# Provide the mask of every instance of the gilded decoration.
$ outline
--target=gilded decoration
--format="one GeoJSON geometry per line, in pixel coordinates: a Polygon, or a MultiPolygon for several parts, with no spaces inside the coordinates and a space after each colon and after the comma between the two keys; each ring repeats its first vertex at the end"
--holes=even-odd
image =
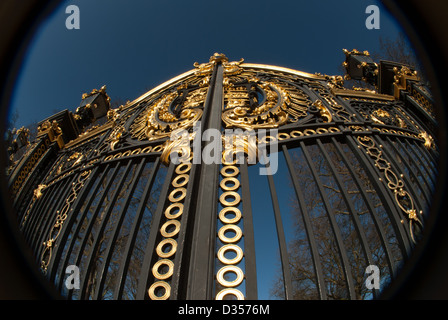
{"type": "Polygon", "coordinates": [[[171,132],[178,129],[187,129],[192,127],[195,122],[201,119],[203,113],[202,109],[207,93],[207,87],[201,87],[189,89],[180,84],[175,92],[167,93],[149,105],[137,118],[131,126],[130,130],[132,137],[141,140],[155,140],[170,136],[171,132]]]}
{"type": "Polygon", "coordinates": [[[382,145],[377,145],[374,139],[368,136],[358,136],[357,139],[360,147],[365,147],[367,155],[374,159],[375,165],[379,171],[383,173],[384,179],[379,177],[379,180],[385,183],[389,189],[389,190],[393,192],[396,203],[398,206],[407,217],[412,241],[415,243],[413,224],[416,224],[423,228],[422,220],[419,218],[423,211],[419,211],[420,214],[417,214],[417,210],[415,207],[414,200],[406,188],[402,179],[405,176],[402,174],[398,175],[392,168],[390,163],[384,157],[382,149],[382,145]]]}
{"type": "Polygon", "coordinates": [[[237,77],[227,78],[224,79],[224,98],[225,108],[222,114],[222,119],[226,127],[231,128],[240,128],[248,130],[268,128],[276,128],[291,122],[296,122],[309,116],[308,109],[311,104],[311,100],[303,91],[296,87],[292,89],[283,84],[267,80],[262,80],[250,73],[243,73],[237,77]]]}

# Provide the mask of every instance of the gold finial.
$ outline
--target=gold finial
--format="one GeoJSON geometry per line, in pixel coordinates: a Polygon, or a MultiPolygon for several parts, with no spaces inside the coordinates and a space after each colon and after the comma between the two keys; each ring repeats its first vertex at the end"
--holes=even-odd
{"type": "Polygon", "coordinates": [[[215,52],[213,56],[211,56],[209,61],[210,63],[227,62],[229,61],[225,54],[215,52]]]}

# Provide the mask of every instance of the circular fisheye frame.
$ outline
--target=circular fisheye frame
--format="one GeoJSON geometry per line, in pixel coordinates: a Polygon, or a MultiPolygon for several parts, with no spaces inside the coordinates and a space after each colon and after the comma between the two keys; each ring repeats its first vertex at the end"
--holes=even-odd
{"type": "MultiPolygon", "coordinates": [[[[443,33],[448,22],[440,16],[448,5],[437,1],[408,1],[405,6],[395,1],[259,1],[256,5],[234,0],[221,4],[192,0],[175,3],[108,1],[30,1],[21,4],[8,0],[0,8],[1,120],[1,140],[0,277],[0,299],[137,300],[346,300],[446,298],[447,236],[443,202],[446,189],[446,118],[444,110],[448,49],[443,33]]],[[[171,311],[186,315],[188,306],[171,311]]]]}

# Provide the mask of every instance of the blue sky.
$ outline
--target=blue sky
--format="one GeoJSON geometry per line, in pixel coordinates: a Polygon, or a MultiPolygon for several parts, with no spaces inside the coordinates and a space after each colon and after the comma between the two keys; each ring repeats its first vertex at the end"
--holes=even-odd
{"type": "Polygon", "coordinates": [[[339,66],[345,58],[341,48],[377,51],[379,36],[394,38],[399,30],[385,9],[381,9],[380,30],[368,30],[365,26],[365,21],[368,16],[365,12],[366,6],[379,2],[368,0],[311,1],[295,0],[258,1],[236,0],[177,0],[165,1],[131,0],[80,0],[64,2],[44,24],[31,44],[17,84],[11,107],[19,113],[18,126],[39,121],[59,110],[66,109],[74,111],[79,104],[82,94],[105,84],[112,100],[119,99],[123,101],[132,100],[153,87],[193,67],[195,61],[206,62],[215,51],[225,53],[232,61],[244,58],[246,62],[278,65],[312,73],[339,74],[339,66]],[[68,15],[64,9],[70,4],[78,5],[80,12],[80,30],[69,30],[64,26],[68,15]]]}
{"type": "MultiPolygon", "coordinates": [[[[246,62],[277,65],[312,73],[317,72],[330,75],[340,74],[340,66],[344,59],[343,48],[365,50],[373,53],[379,51],[379,37],[395,39],[400,29],[376,0],[318,0],[314,1],[294,0],[224,0],[175,0],[167,1],[131,0],[79,0],[64,2],[41,28],[31,44],[16,85],[11,110],[18,113],[17,127],[39,121],[63,109],[75,110],[80,102],[82,94],[105,85],[112,100],[133,100],[148,90],[173,77],[193,68],[193,62],[206,62],[214,52],[225,53],[231,61],[244,58],[246,62]],[[366,7],[372,4],[380,5],[381,11],[380,30],[369,30],[365,27],[366,7]],[[65,8],[72,3],[80,8],[80,30],[68,30],[65,26],[66,15],[65,8]]],[[[259,248],[267,257],[259,268],[259,278],[267,281],[259,287],[259,298],[269,298],[270,278],[278,268],[278,245],[275,239],[261,235],[259,248]]],[[[255,219],[256,230],[272,227],[272,223],[255,219]]],[[[280,193],[280,203],[288,203],[289,194],[280,193]]],[[[293,231],[285,219],[286,233],[293,231]]],[[[265,203],[258,203],[258,208],[263,208],[265,203]]],[[[265,234],[276,235],[267,230],[265,234]]],[[[259,209],[254,206],[254,214],[259,209]]]]}

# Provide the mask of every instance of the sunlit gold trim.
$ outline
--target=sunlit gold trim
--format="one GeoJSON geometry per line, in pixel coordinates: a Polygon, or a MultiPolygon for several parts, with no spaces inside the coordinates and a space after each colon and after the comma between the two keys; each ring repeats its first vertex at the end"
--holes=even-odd
{"type": "Polygon", "coordinates": [[[175,236],[180,230],[180,222],[176,220],[169,220],[165,222],[160,229],[160,232],[163,237],[168,238],[175,236]],[[174,225],[175,227],[175,228],[172,232],[168,232],[167,230],[169,226],[174,225]]]}
{"type": "Polygon", "coordinates": [[[233,244],[228,244],[223,246],[218,250],[218,251],[217,255],[219,260],[223,263],[229,265],[235,264],[239,263],[242,259],[243,257],[243,253],[242,249],[238,246],[233,244]],[[237,254],[236,255],[233,259],[226,258],[225,255],[227,251],[233,251],[237,254]]]}
{"type": "Polygon", "coordinates": [[[169,298],[170,297],[171,289],[170,285],[167,282],[163,281],[158,281],[154,283],[153,283],[148,290],[148,294],[151,299],[154,300],[165,300],[169,298]],[[165,293],[161,296],[160,297],[156,296],[155,291],[158,287],[162,287],[165,289],[165,293]]]}
{"type": "Polygon", "coordinates": [[[218,233],[218,236],[221,241],[225,243],[235,243],[239,241],[241,239],[242,235],[242,231],[237,225],[231,224],[229,224],[222,227],[221,227],[218,233]],[[226,230],[227,232],[228,230],[232,230],[235,232],[235,236],[231,238],[227,237],[225,234],[226,230]]]}
{"type": "Polygon", "coordinates": [[[177,242],[173,239],[169,238],[167,239],[163,239],[158,245],[156,249],[157,255],[162,258],[167,258],[172,256],[177,250],[177,242]],[[167,252],[165,252],[164,253],[163,248],[166,245],[171,245],[171,249],[167,252]]]}
{"type": "Polygon", "coordinates": [[[282,132],[277,134],[277,139],[281,141],[281,140],[285,140],[290,138],[290,135],[287,133],[282,132]]]}
{"type": "Polygon", "coordinates": [[[153,265],[152,272],[154,276],[154,277],[160,280],[164,280],[167,279],[172,276],[172,275],[174,271],[174,264],[171,260],[167,259],[163,259],[158,261],[153,265]],[[162,274],[159,272],[159,268],[164,265],[168,266],[168,270],[166,273],[162,274]]]}
{"type": "Polygon", "coordinates": [[[178,175],[175,179],[173,179],[172,183],[173,187],[177,188],[185,186],[189,181],[189,175],[187,174],[180,174],[182,175],[178,175]],[[181,179],[185,179],[184,180],[183,182],[179,182],[177,181],[181,179]]]}
{"type": "Polygon", "coordinates": [[[220,203],[225,206],[234,206],[238,205],[241,200],[241,199],[240,195],[236,192],[232,191],[227,191],[223,193],[222,193],[219,199],[220,203]],[[236,198],[232,201],[230,201],[226,200],[226,196],[227,198],[229,196],[236,198]]]}
{"type": "Polygon", "coordinates": [[[234,207],[226,207],[222,209],[219,214],[219,219],[224,223],[231,224],[236,223],[240,220],[242,215],[240,210],[238,208],[234,207]],[[231,218],[230,219],[226,217],[226,213],[229,212],[229,211],[234,213],[235,215],[235,217],[231,218]]]}
{"type": "Polygon", "coordinates": [[[340,132],[340,129],[335,127],[331,127],[327,130],[332,133],[339,132],[340,132]]]}
{"type": "Polygon", "coordinates": [[[173,203],[165,209],[165,215],[167,219],[175,219],[182,215],[184,207],[185,206],[181,203],[173,203]],[[172,214],[171,212],[173,208],[177,208],[176,207],[180,210],[175,214],[172,214]]]}
{"type": "Polygon", "coordinates": [[[307,136],[311,135],[316,134],[315,130],[311,129],[305,129],[304,132],[305,136],[307,136]]]}
{"type": "Polygon", "coordinates": [[[233,177],[227,177],[221,180],[223,181],[220,182],[220,186],[223,190],[228,191],[232,191],[236,190],[240,187],[240,183],[238,179],[233,177]],[[228,182],[232,182],[234,183],[233,186],[229,186],[225,184],[228,182]]]}
{"type": "Polygon", "coordinates": [[[297,138],[302,136],[304,135],[301,131],[295,130],[294,130],[290,132],[290,136],[293,138],[297,138]]]}
{"type": "Polygon", "coordinates": [[[140,154],[141,150],[141,148],[137,148],[137,149],[132,150],[131,155],[135,155],[140,154]]]}
{"type": "Polygon", "coordinates": [[[152,149],[152,146],[148,146],[144,148],[143,148],[141,152],[142,153],[150,153],[152,149]]]}
{"type": "Polygon", "coordinates": [[[158,145],[154,147],[153,146],[152,152],[159,152],[163,151],[164,148],[163,145],[158,145]]]}
{"type": "Polygon", "coordinates": [[[235,166],[231,165],[229,166],[224,166],[221,170],[220,172],[222,176],[227,177],[233,177],[238,175],[239,173],[239,169],[235,166]],[[232,170],[232,172],[231,174],[227,171],[228,169],[232,170]]]}
{"type": "Polygon", "coordinates": [[[394,96],[383,94],[374,93],[363,91],[359,91],[346,89],[342,89],[332,88],[331,91],[333,95],[339,96],[354,97],[370,99],[376,99],[380,100],[391,101],[395,100],[394,96]]]}
{"type": "Polygon", "coordinates": [[[277,138],[272,136],[266,135],[267,136],[263,136],[260,140],[261,143],[266,143],[264,144],[274,142],[278,139],[277,138]],[[269,141],[266,140],[269,139],[269,141]]]}
{"type": "Polygon", "coordinates": [[[216,300],[223,300],[225,296],[229,295],[233,295],[239,300],[243,300],[245,299],[243,293],[237,289],[231,288],[226,288],[222,290],[216,295],[216,300]]]}
{"type": "Polygon", "coordinates": [[[179,165],[176,168],[175,172],[178,174],[183,174],[187,172],[191,169],[192,165],[191,163],[183,163],[179,165]]]}
{"type": "Polygon", "coordinates": [[[225,287],[235,287],[239,285],[244,279],[244,274],[242,270],[238,267],[234,266],[223,266],[217,273],[217,279],[218,283],[225,287]],[[237,278],[233,281],[229,281],[224,278],[224,275],[229,272],[232,272],[236,274],[237,278]]]}
{"type": "Polygon", "coordinates": [[[315,130],[317,134],[321,134],[328,133],[328,130],[325,128],[318,128],[315,130]]]}
{"type": "Polygon", "coordinates": [[[170,194],[168,198],[170,202],[178,202],[184,199],[186,195],[186,189],[184,188],[175,188],[170,194]],[[179,192],[181,192],[181,195],[179,197],[175,197],[175,195],[179,192]]]}
{"type": "Polygon", "coordinates": [[[244,63],[243,63],[239,66],[243,68],[263,69],[272,71],[276,71],[288,73],[301,77],[310,79],[325,80],[325,76],[313,74],[288,68],[269,65],[260,64],[244,63]]]}
{"type": "Polygon", "coordinates": [[[128,151],[123,152],[122,156],[125,157],[130,156],[132,151],[130,150],[126,150],[128,151]]]}

